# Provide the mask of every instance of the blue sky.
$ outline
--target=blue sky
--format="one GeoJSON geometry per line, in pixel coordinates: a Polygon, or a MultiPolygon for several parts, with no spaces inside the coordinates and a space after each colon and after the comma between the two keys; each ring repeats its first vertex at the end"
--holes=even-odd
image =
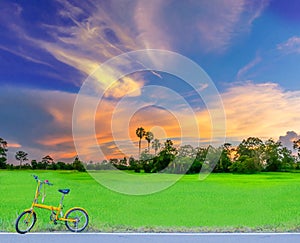
{"type": "MultiPolygon", "coordinates": [[[[296,0],[228,0],[196,1],[163,0],[146,1],[142,0],[98,1],[70,1],[64,0],[46,1],[7,1],[0,1],[0,97],[1,109],[0,136],[8,141],[11,161],[13,162],[13,153],[18,150],[26,150],[32,159],[39,159],[49,153],[56,160],[71,160],[76,154],[72,134],[72,113],[76,96],[85,80],[104,62],[118,55],[131,51],[146,49],[158,49],[176,52],[189,58],[202,67],[211,78],[218,90],[222,99],[226,116],[226,141],[235,143],[250,136],[256,136],[266,139],[271,137],[277,139],[281,136],[285,144],[298,137],[300,114],[300,68],[300,2],[296,0]],[[289,130],[295,132],[286,134],[289,130]]],[[[178,123],[171,112],[154,107],[136,112],[128,128],[129,139],[122,133],[112,139],[111,123],[112,113],[122,97],[136,89],[134,96],[138,104],[143,94],[143,90],[147,85],[163,83],[162,85],[177,92],[185,98],[196,112],[198,123],[201,128],[203,141],[210,140],[211,124],[208,111],[204,108],[202,99],[189,95],[191,90],[175,77],[160,73],[145,72],[133,74],[123,79],[109,90],[99,109],[99,117],[104,118],[97,122],[96,130],[99,144],[107,156],[137,155],[137,139],[134,134],[136,126],[143,126],[149,130],[154,129],[161,140],[170,137],[176,140],[180,135],[178,123]],[[124,147],[129,142],[133,142],[133,149],[122,153],[116,144],[122,143],[124,147]]],[[[94,144],[87,144],[87,159],[98,160],[97,156],[92,157],[94,144]]],[[[167,94],[159,93],[171,104],[172,100],[167,94]]],[[[182,112],[189,121],[188,114],[184,114],[179,107],[173,107],[174,111],[182,112]]]]}

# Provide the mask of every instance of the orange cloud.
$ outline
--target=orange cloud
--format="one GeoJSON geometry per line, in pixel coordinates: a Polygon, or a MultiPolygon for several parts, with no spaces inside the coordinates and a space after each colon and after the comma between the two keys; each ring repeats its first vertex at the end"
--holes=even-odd
{"type": "MultiPolygon", "coordinates": [[[[208,142],[219,134],[212,134],[216,130],[213,125],[218,126],[219,121],[212,122],[212,117],[218,118],[216,110],[202,110],[195,112],[195,117],[181,107],[173,110],[169,110],[154,106],[144,106],[129,117],[125,110],[116,109],[118,100],[104,98],[99,103],[93,125],[89,123],[92,114],[84,106],[77,119],[82,125],[83,132],[91,126],[95,126],[94,138],[83,134],[79,143],[80,149],[86,157],[81,159],[99,161],[103,159],[99,157],[99,147],[108,159],[113,157],[136,156],[138,152],[138,139],[135,133],[137,127],[142,126],[148,131],[153,129],[155,137],[159,138],[162,142],[169,137],[179,146],[179,139],[183,136],[192,143],[196,141],[208,142]],[[193,118],[199,128],[198,132],[193,125],[193,118]],[[115,113],[120,113],[117,117],[115,113]]],[[[288,131],[299,131],[300,109],[300,91],[284,91],[278,85],[273,83],[255,84],[251,82],[235,84],[221,95],[223,100],[226,116],[227,132],[227,140],[239,140],[251,136],[256,136],[262,138],[277,138],[288,131]]],[[[52,126],[62,128],[52,132],[51,136],[45,136],[37,141],[47,153],[55,154],[55,158],[74,158],[77,153],[74,146],[71,127],[72,123],[72,105],[76,95],[62,92],[47,91],[47,97],[51,97],[45,104],[45,109],[53,118],[50,122],[52,126]],[[61,129],[69,129],[69,133],[61,133],[61,129]]],[[[139,104],[134,101],[140,97],[130,97],[134,100],[128,104],[128,108],[139,104]]],[[[98,102],[97,98],[87,97],[92,102],[98,102]]],[[[143,138],[143,148],[147,148],[147,142],[143,138]]],[[[22,146],[17,143],[9,143],[9,146],[22,146]]]]}
{"type": "Polygon", "coordinates": [[[299,131],[300,129],[299,123],[300,117],[300,91],[283,91],[277,84],[273,83],[255,84],[251,82],[247,82],[247,83],[236,85],[227,90],[222,96],[227,119],[227,136],[232,137],[243,138],[251,136],[256,136],[264,138],[268,138],[273,137],[277,138],[281,135],[290,130],[299,131]]]}
{"type": "Polygon", "coordinates": [[[16,143],[8,142],[8,147],[11,148],[21,148],[22,147],[21,144],[16,143]]]}
{"type": "Polygon", "coordinates": [[[37,142],[43,145],[48,146],[57,146],[61,144],[72,143],[73,143],[73,138],[70,136],[64,136],[54,135],[56,136],[51,136],[45,137],[41,140],[37,140],[37,142]]]}
{"type": "Polygon", "coordinates": [[[68,152],[64,152],[58,153],[60,152],[55,152],[55,155],[59,158],[63,160],[65,159],[70,160],[70,159],[74,159],[77,155],[76,151],[72,151],[68,152]]]}

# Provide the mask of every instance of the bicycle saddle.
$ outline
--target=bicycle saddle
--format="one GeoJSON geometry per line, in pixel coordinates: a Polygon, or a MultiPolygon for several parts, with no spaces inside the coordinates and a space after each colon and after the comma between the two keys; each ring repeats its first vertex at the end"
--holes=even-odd
{"type": "Polygon", "coordinates": [[[68,194],[70,191],[70,189],[59,189],[58,191],[64,194],[68,194]]]}

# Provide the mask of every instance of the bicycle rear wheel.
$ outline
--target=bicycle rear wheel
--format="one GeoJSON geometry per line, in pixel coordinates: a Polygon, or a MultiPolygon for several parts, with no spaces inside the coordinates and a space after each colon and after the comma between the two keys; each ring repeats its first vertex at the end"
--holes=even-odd
{"type": "Polygon", "coordinates": [[[73,221],[67,221],[65,222],[66,226],[70,231],[75,232],[80,232],[84,230],[87,227],[89,219],[87,214],[83,209],[79,208],[74,208],[68,212],[65,217],[67,219],[73,221]]]}
{"type": "Polygon", "coordinates": [[[17,219],[15,224],[15,228],[18,233],[23,234],[24,234],[30,231],[34,225],[36,221],[36,213],[32,211],[28,210],[30,211],[25,211],[20,214],[17,219]]]}

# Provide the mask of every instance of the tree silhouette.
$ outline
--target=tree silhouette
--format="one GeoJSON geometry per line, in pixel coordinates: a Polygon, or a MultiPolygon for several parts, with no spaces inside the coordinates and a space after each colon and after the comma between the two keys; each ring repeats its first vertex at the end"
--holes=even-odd
{"type": "Polygon", "coordinates": [[[6,155],[7,149],[7,142],[2,138],[0,138],[0,168],[4,169],[5,167],[6,169],[6,163],[7,157],[6,159],[7,153],[6,155]]]}
{"type": "Polygon", "coordinates": [[[161,145],[160,141],[158,139],[154,139],[152,142],[152,148],[153,148],[155,152],[155,156],[157,153],[158,149],[160,149],[161,145]]]}
{"type": "Polygon", "coordinates": [[[143,127],[140,127],[136,129],[136,134],[139,139],[139,157],[140,159],[141,149],[141,141],[142,139],[145,135],[145,131],[143,127]]]}
{"type": "Polygon", "coordinates": [[[49,168],[49,165],[54,163],[54,162],[53,158],[49,155],[46,155],[46,156],[42,158],[42,162],[45,166],[45,168],[46,170],[48,166],[49,168]]]}
{"type": "Polygon", "coordinates": [[[78,156],[76,156],[74,160],[72,165],[75,170],[82,172],[86,171],[84,166],[82,162],[79,160],[78,156]]]}
{"type": "Polygon", "coordinates": [[[164,144],[164,146],[163,150],[167,152],[166,153],[170,154],[174,154],[175,155],[177,153],[176,148],[172,145],[174,145],[172,141],[173,140],[167,139],[164,144]]]}
{"type": "Polygon", "coordinates": [[[297,149],[298,155],[299,158],[300,156],[300,139],[293,141],[293,147],[296,151],[297,149]]]}
{"type": "Polygon", "coordinates": [[[145,139],[147,140],[148,144],[148,153],[150,153],[150,144],[154,137],[153,133],[149,131],[145,133],[145,139]]]}
{"type": "Polygon", "coordinates": [[[49,164],[54,162],[53,158],[49,155],[46,155],[46,156],[42,158],[42,162],[47,162],[45,163],[49,164]]]}
{"type": "Polygon", "coordinates": [[[23,151],[17,151],[15,155],[16,161],[17,159],[20,163],[20,169],[21,167],[23,162],[28,160],[27,156],[29,155],[25,152],[23,151]]]}

